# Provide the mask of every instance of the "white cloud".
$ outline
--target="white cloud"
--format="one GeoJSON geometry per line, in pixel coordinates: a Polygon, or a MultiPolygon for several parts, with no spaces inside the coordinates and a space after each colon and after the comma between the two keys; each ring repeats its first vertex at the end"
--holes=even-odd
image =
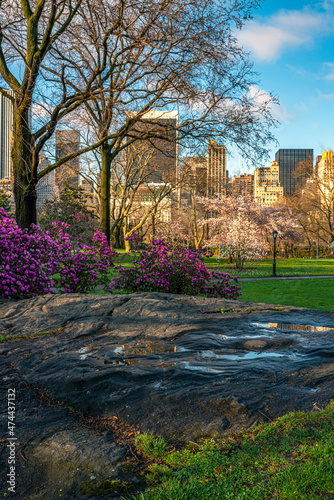
{"type": "Polygon", "coordinates": [[[283,104],[277,101],[272,101],[271,95],[266,91],[262,89],[255,85],[253,85],[250,90],[250,96],[255,100],[259,107],[263,106],[267,103],[269,103],[270,108],[272,116],[276,120],[281,124],[286,124],[293,120],[296,116],[289,111],[287,107],[283,104]]]}
{"type": "Polygon", "coordinates": [[[313,45],[315,34],[327,32],[331,20],[328,13],[313,11],[306,7],[301,11],[279,11],[270,18],[262,22],[256,21],[250,21],[238,35],[241,44],[247,49],[252,51],[254,56],[259,60],[266,61],[274,61],[278,59],[284,51],[302,46],[313,45]]]}
{"type": "Polygon", "coordinates": [[[334,63],[333,63],[328,62],[324,63],[325,68],[328,68],[329,72],[325,77],[325,80],[332,81],[334,81],[334,63]]]}
{"type": "Polygon", "coordinates": [[[326,100],[334,100],[334,93],[326,94],[322,93],[319,89],[316,89],[319,97],[326,100]]]}

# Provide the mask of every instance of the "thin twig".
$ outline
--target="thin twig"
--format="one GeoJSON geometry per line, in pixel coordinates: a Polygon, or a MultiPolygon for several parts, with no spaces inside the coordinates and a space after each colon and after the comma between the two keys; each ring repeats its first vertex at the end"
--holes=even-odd
{"type": "Polygon", "coordinates": [[[268,419],[272,422],[274,421],[269,417],[263,413],[259,410],[258,411],[259,413],[268,419]]]}

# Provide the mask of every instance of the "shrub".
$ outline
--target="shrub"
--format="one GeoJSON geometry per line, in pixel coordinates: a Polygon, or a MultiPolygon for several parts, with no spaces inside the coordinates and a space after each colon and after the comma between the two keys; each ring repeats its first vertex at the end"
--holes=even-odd
{"type": "Polygon", "coordinates": [[[4,210],[7,214],[10,212],[11,208],[11,195],[7,192],[1,189],[0,190],[0,208],[3,208],[4,210]]]}
{"type": "Polygon", "coordinates": [[[30,231],[20,229],[15,220],[9,218],[4,210],[0,207],[0,295],[6,298],[20,298],[31,297],[45,293],[49,293],[54,281],[49,277],[56,272],[58,264],[57,246],[49,234],[44,234],[38,226],[33,225],[30,231]]]}
{"type": "Polygon", "coordinates": [[[98,249],[83,245],[80,239],[76,239],[76,249],[72,248],[70,237],[67,231],[69,225],[62,222],[52,223],[51,235],[58,245],[58,253],[59,259],[57,269],[59,276],[55,281],[57,285],[64,288],[65,293],[84,293],[95,289],[96,285],[104,283],[107,287],[107,276],[108,266],[111,265],[113,255],[109,247],[109,254],[104,245],[105,242],[100,233],[96,233],[95,242],[98,242],[98,249]]]}
{"type": "Polygon", "coordinates": [[[0,296],[7,298],[26,298],[52,292],[52,287],[58,286],[64,289],[65,293],[86,292],[94,289],[97,284],[108,285],[107,271],[116,253],[111,250],[102,234],[96,233],[94,242],[97,243],[98,249],[84,245],[78,238],[74,249],[70,240],[70,236],[67,231],[69,225],[62,222],[52,223],[51,230],[44,233],[38,226],[33,225],[29,231],[20,229],[14,219],[10,219],[1,207],[0,212],[0,296]]]}
{"type": "Polygon", "coordinates": [[[114,265],[113,262],[114,259],[119,258],[119,254],[115,251],[111,249],[106,236],[102,231],[96,231],[92,239],[93,242],[97,248],[98,252],[100,258],[103,263],[110,267],[114,265]]]}
{"type": "Polygon", "coordinates": [[[203,250],[173,250],[162,240],[154,240],[147,250],[141,252],[138,259],[133,260],[134,267],[129,269],[118,265],[119,273],[110,284],[110,291],[120,289],[131,292],[142,291],[153,291],[195,295],[202,294],[212,297],[222,297],[235,299],[241,295],[241,286],[238,286],[238,277],[231,278],[229,274],[220,272],[210,272],[206,267],[203,261],[203,250]]]}
{"type": "Polygon", "coordinates": [[[41,212],[38,217],[38,222],[43,231],[51,231],[53,222],[63,222],[67,224],[67,232],[74,243],[79,237],[84,244],[90,244],[94,233],[98,226],[96,210],[91,200],[92,196],[84,192],[81,188],[77,189],[72,188],[67,185],[65,189],[60,193],[59,197],[54,197],[43,204],[41,212]]]}

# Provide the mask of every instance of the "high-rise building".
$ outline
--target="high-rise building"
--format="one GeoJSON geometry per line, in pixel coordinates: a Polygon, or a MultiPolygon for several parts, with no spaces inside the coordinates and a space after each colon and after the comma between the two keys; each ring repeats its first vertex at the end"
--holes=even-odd
{"type": "MultiPolygon", "coordinates": [[[[37,196],[36,205],[36,209],[40,210],[43,204],[54,196],[58,194],[58,189],[55,180],[55,170],[53,170],[39,180],[36,186],[36,192],[37,196]]],[[[41,154],[38,168],[38,172],[42,171],[50,165],[50,161],[46,158],[45,158],[44,154],[41,154]]]]}
{"type": "Polygon", "coordinates": [[[192,190],[195,195],[200,196],[207,196],[207,159],[203,156],[193,156],[191,157],[183,157],[182,161],[181,170],[181,179],[182,190],[186,192],[192,190]]]}
{"type": "Polygon", "coordinates": [[[245,173],[245,174],[235,176],[231,182],[231,192],[233,196],[248,196],[253,198],[254,192],[254,175],[245,173]]]}
{"type": "MultiPolygon", "coordinates": [[[[12,183],[13,179],[11,151],[12,141],[13,119],[13,107],[12,103],[9,98],[0,93],[0,180],[8,180],[12,183]]],[[[7,93],[13,95],[13,91],[5,89],[7,93]]]]}
{"type": "MultiPolygon", "coordinates": [[[[137,172],[134,178],[135,181],[140,175],[144,183],[176,182],[177,176],[178,146],[177,140],[178,111],[151,110],[143,115],[140,119],[135,122],[128,135],[128,142],[136,136],[141,137],[126,148],[126,162],[127,166],[137,172]]],[[[136,117],[137,112],[129,112],[125,115],[127,119],[136,117]]]]}
{"type": "MultiPolygon", "coordinates": [[[[76,130],[56,130],[56,161],[72,153],[78,152],[80,148],[80,133],[76,130]]],[[[56,184],[61,192],[65,186],[65,182],[68,182],[69,186],[73,188],[78,188],[79,172],[80,164],[78,156],[68,161],[56,169],[56,177],[55,175],[56,184]]]]}
{"type": "Polygon", "coordinates": [[[226,193],[227,184],[228,180],[228,172],[226,169],[226,147],[222,145],[217,145],[216,140],[209,140],[208,150],[207,157],[207,193],[209,197],[213,196],[216,194],[222,194],[226,193]]]}
{"type": "Polygon", "coordinates": [[[313,149],[279,149],[276,153],[275,158],[279,166],[279,179],[284,191],[284,195],[288,194],[292,194],[297,186],[303,186],[313,169],[313,149]]]}
{"type": "Polygon", "coordinates": [[[274,206],[278,202],[282,201],[284,189],[280,184],[279,177],[279,166],[277,162],[273,161],[270,167],[263,167],[255,169],[254,176],[254,201],[260,205],[265,207],[274,206]]]}
{"type": "Polygon", "coordinates": [[[333,195],[334,187],[334,158],[333,153],[330,149],[329,151],[324,150],[322,154],[321,158],[317,163],[317,171],[316,175],[323,201],[329,201],[333,195]]]}
{"type": "Polygon", "coordinates": [[[93,195],[95,191],[94,190],[91,182],[90,182],[85,178],[81,176],[80,175],[79,182],[79,186],[85,193],[93,195]]]}

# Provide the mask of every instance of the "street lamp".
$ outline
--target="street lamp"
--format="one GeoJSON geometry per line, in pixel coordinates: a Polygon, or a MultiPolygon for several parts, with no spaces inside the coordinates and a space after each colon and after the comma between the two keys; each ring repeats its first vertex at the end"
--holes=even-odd
{"type": "Polygon", "coordinates": [[[274,253],[273,268],[273,272],[271,276],[273,277],[277,277],[276,270],[276,241],[278,233],[275,229],[272,234],[273,234],[274,244],[274,250],[273,255],[274,253]]]}

